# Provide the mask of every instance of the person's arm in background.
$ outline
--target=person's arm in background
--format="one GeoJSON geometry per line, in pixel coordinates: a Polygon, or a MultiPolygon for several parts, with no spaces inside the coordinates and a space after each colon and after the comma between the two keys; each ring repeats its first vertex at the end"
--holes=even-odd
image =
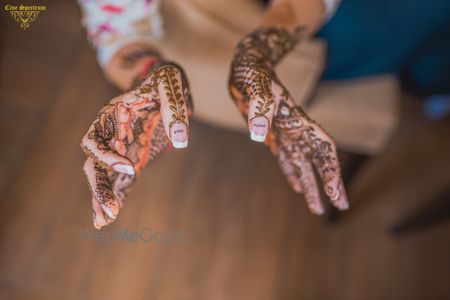
{"type": "Polygon", "coordinates": [[[90,41],[97,53],[98,60],[107,78],[125,93],[113,99],[102,108],[81,142],[81,146],[87,157],[83,169],[87,177],[92,194],[93,218],[94,226],[98,229],[114,221],[126,198],[127,193],[141,170],[147,163],[172,146],[176,148],[185,148],[188,143],[189,124],[188,117],[193,110],[187,82],[183,70],[175,63],[166,60],[156,51],[155,42],[157,36],[161,34],[161,23],[158,12],[158,1],[133,0],[129,1],[113,0],[79,0],[83,13],[83,20],[90,41]]]}
{"type": "Polygon", "coordinates": [[[280,26],[291,32],[292,32],[301,27],[304,28],[304,36],[310,36],[317,32],[328,18],[330,18],[336,8],[339,1],[333,0],[324,1],[320,0],[272,0],[260,23],[260,27],[271,27],[280,26]]]}
{"type": "Polygon", "coordinates": [[[332,205],[342,210],[349,208],[340,172],[340,168],[335,144],[331,137],[316,123],[308,117],[300,107],[296,106],[288,91],[279,80],[274,70],[277,63],[301,40],[312,36],[329,17],[333,8],[330,1],[314,0],[275,0],[271,4],[262,20],[259,28],[242,39],[237,46],[232,62],[229,85],[230,92],[244,117],[248,122],[251,139],[258,142],[264,142],[268,145],[293,189],[297,192],[303,193],[310,209],[313,213],[320,214],[324,212],[313,168],[315,167],[322,180],[325,194],[330,198],[332,205]]]}

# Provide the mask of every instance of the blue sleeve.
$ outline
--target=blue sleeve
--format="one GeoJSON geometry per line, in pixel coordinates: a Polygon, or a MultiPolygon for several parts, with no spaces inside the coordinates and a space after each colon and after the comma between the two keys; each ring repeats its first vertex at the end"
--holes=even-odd
{"type": "Polygon", "coordinates": [[[330,79],[335,80],[389,73],[398,75],[404,86],[417,92],[426,94],[443,93],[450,93],[450,0],[421,1],[401,0],[343,0],[335,15],[320,31],[316,36],[325,40],[328,45],[328,51],[326,68],[323,75],[324,80],[330,79]]]}

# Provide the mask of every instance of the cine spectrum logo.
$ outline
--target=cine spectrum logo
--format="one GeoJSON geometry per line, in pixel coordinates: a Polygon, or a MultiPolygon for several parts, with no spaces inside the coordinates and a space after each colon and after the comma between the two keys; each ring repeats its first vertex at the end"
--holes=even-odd
{"type": "Polygon", "coordinates": [[[41,12],[47,10],[46,6],[38,5],[14,5],[8,4],[4,6],[5,11],[8,11],[15,21],[19,23],[21,28],[25,30],[30,27],[30,23],[34,22],[38,16],[41,12]]]}

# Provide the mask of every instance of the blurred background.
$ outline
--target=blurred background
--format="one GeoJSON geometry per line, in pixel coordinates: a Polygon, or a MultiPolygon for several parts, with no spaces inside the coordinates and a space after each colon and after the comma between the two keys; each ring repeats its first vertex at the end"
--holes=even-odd
{"type": "MultiPolygon", "coordinates": [[[[48,9],[24,32],[5,10],[1,10],[0,63],[0,198],[0,299],[355,299],[450,299],[450,137],[450,119],[446,117],[432,119],[428,117],[423,102],[400,98],[398,125],[388,144],[379,153],[361,156],[357,162],[344,153],[341,158],[346,171],[350,210],[339,214],[330,209],[324,218],[309,213],[302,197],[290,190],[276,162],[264,146],[250,141],[247,135],[208,124],[198,120],[192,122],[192,138],[188,150],[170,152],[149,165],[142,174],[117,222],[101,231],[113,233],[125,230],[142,233],[145,227],[166,237],[181,232],[180,240],[154,239],[150,241],[117,241],[110,239],[86,239],[82,232],[93,232],[89,189],[81,169],[85,158],[79,146],[81,138],[104,103],[119,93],[103,77],[80,23],[80,11],[75,1],[42,1],[48,9]]],[[[365,97],[360,92],[354,97],[365,97]]]]}

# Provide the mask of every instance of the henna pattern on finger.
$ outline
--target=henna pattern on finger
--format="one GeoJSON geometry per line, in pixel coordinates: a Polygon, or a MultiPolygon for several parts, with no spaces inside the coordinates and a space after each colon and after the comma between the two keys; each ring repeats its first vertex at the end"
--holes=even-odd
{"type": "Polygon", "coordinates": [[[169,141],[165,132],[163,124],[161,120],[160,120],[154,129],[151,140],[150,139],[149,158],[150,160],[154,160],[158,155],[170,148],[170,141],[169,141]]]}
{"type": "MultiPolygon", "coordinates": [[[[317,125],[310,120],[300,107],[291,107],[285,102],[281,102],[277,113],[274,119],[271,138],[271,142],[277,145],[277,151],[283,151],[288,161],[294,162],[304,160],[309,160],[313,163],[322,179],[325,188],[325,192],[331,201],[336,201],[339,197],[339,193],[338,188],[330,188],[328,184],[336,178],[340,178],[340,169],[334,144],[327,134],[317,125]],[[298,153],[302,154],[300,157],[298,153]]],[[[311,188],[311,184],[307,182],[303,182],[303,189],[307,190],[311,188]]],[[[297,171],[300,175],[302,171],[300,167],[297,171]]],[[[287,163],[282,160],[281,164],[287,163]]],[[[295,165],[301,164],[299,163],[292,163],[295,165]]]]}
{"type": "Polygon", "coordinates": [[[119,201],[120,207],[122,207],[129,192],[133,183],[134,183],[136,177],[135,176],[122,173],[114,172],[110,172],[112,173],[109,177],[111,182],[112,190],[118,201],[119,201]]]}
{"type": "MultiPolygon", "coordinates": [[[[187,123],[186,117],[190,113],[185,111],[184,104],[190,110],[192,106],[187,88],[182,90],[187,82],[180,67],[175,64],[162,61],[152,66],[150,73],[145,80],[124,96],[114,99],[102,109],[94,123],[93,130],[88,134],[88,138],[95,140],[98,150],[107,150],[111,149],[128,158],[134,163],[138,170],[150,159],[154,159],[158,154],[167,149],[167,140],[164,136],[163,128],[160,116],[160,101],[157,90],[158,84],[162,84],[168,98],[170,109],[172,113],[172,121],[170,127],[177,123],[187,123]],[[144,151],[138,150],[144,148],[148,149],[149,145],[152,150],[144,151]],[[156,138],[152,136],[156,132],[156,138]],[[158,147],[157,143],[162,143],[158,147]]],[[[100,161],[91,150],[86,153],[93,156],[96,161],[100,161]]]]}
{"type": "Polygon", "coordinates": [[[113,139],[117,132],[117,121],[114,115],[109,113],[101,112],[98,117],[98,118],[94,123],[94,130],[89,133],[88,137],[96,141],[99,149],[103,150],[108,148],[109,142],[113,139]]]}
{"type": "Polygon", "coordinates": [[[157,71],[155,76],[159,79],[156,80],[161,82],[168,98],[169,104],[169,108],[172,112],[173,122],[185,122],[186,117],[184,108],[183,110],[184,100],[182,94],[180,83],[175,74],[179,71],[171,66],[165,66],[157,71]]]}
{"type": "Polygon", "coordinates": [[[172,135],[172,127],[176,126],[180,127],[180,124],[183,124],[187,131],[187,112],[183,105],[187,106],[185,100],[185,91],[182,90],[182,85],[183,78],[178,66],[171,64],[166,64],[158,68],[154,74],[154,83],[155,87],[159,84],[161,84],[166,96],[168,101],[172,119],[168,125],[169,127],[169,131],[172,135]]]}
{"type": "Polygon", "coordinates": [[[96,187],[94,191],[96,198],[100,203],[105,205],[110,206],[114,205],[115,199],[112,190],[112,186],[106,170],[102,167],[97,164],[94,165],[95,175],[96,187]]]}
{"type": "Polygon", "coordinates": [[[153,88],[156,94],[159,92],[160,101],[164,101],[163,109],[166,110],[169,115],[162,116],[170,118],[165,120],[167,132],[172,144],[176,148],[183,148],[187,147],[189,131],[187,116],[192,113],[192,105],[186,78],[184,77],[184,73],[178,65],[171,63],[166,63],[155,69],[150,77],[149,83],[153,88]]]}

